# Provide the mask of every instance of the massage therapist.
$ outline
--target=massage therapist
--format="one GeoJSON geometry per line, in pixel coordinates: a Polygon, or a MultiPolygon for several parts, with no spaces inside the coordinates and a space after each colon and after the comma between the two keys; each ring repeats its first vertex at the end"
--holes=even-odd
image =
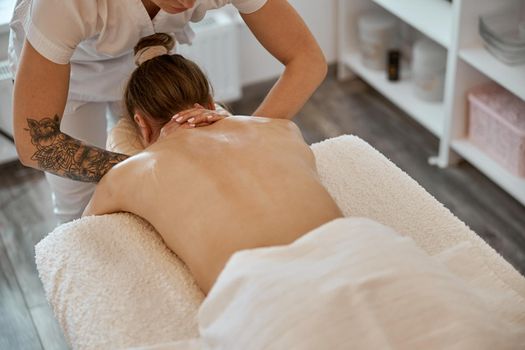
{"type": "Polygon", "coordinates": [[[253,115],[277,118],[292,118],[303,105],[325,77],[326,63],[320,48],[302,20],[286,0],[18,0],[11,25],[10,60],[15,79],[14,96],[14,134],[19,158],[24,165],[45,171],[53,194],[54,211],[60,224],[79,217],[94,191],[94,185],[105,173],[127,156],[104,151],[106,136],[106,114],[116,117],[121,116],[120,103],[123,87],[134,67],[132,49],[140,38],[159,32],[173,33],[178,43],[191,43],[194,33],[188,23],[201,21],[208,10],[219,8],[231,3],[238,11],[259,42],[285,66],[285,71],[253,115]]]}

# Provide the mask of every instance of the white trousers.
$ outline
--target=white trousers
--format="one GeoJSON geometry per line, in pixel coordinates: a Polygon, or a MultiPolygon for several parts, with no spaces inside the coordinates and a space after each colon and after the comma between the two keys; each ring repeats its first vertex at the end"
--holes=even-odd
{"type": "MultiPolygon", "coordinates": [[[[107,133],[116,123],[121,115],[121,106],[120,102],[94,102],[68,101],[64,113],[61,123],[61,131],[74,138],[105,150],[107,133]]],[[[61,177],[46,172],[46,177],[52,191],[52,197],[54,208],[54,213],[59,224],[71,221],[80,217],[83,211],[87,205],[95,189],[95,184],[80,182],[61,177]]]]}

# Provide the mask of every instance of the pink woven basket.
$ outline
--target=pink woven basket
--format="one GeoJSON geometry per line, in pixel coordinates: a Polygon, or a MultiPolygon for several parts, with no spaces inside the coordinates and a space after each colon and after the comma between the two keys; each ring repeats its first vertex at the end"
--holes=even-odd
{"type": "Polygon", "coordinates": [[[475,88],[469,92],[468,97],[470,107],[469,116],[469,137],[470,141],[515,175],[525,177],[525,102],[495,83],[490,83],[475,88]]]}

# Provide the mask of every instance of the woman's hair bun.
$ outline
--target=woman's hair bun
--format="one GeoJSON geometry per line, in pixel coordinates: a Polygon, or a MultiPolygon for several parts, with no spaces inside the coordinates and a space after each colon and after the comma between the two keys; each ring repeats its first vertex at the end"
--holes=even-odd
{"type": "Polygon", "coordinates": [[[157,46],[162,46],[166,48],[169,53],[174,47],[175,43],[171,35],[164,33],[155,33],[155,34],[142,38],[134,48],[134,53],[135,55],[141,50],[148,47],[157,46]]]}

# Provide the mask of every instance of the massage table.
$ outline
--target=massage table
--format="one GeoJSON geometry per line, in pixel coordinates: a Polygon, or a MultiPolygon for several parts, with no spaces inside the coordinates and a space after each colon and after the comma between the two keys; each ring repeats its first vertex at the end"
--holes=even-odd
{"type": "MultiPolygon", "coordinates": [[[[68,342],[76,349],[109,349],[132,348],[171,349],[170,342],[197,337],[199,333],[197,315],[204,298],[185,266],[163,243],[160,237],[148,223],[131,214],[121,213],[97,217],[86,217],[58,227],[36,245],[36,264],[49,302],[68,342]]],[[[315,155],[320,179],[346,216],[368,218],[390,227],[410,239],[427,254],[443,262],[451,272],[477,289],[491,293],[500,311],[515,324],[525,327],[525,279],[493,249],[404,172],[364,141],[354,136],[342,136],[310,146],[315,155]]],[[[131,153],[136,142],[131,126],[127,124],[118,134],[110,136],[108,143],[110,149],[131,153]]]]}

